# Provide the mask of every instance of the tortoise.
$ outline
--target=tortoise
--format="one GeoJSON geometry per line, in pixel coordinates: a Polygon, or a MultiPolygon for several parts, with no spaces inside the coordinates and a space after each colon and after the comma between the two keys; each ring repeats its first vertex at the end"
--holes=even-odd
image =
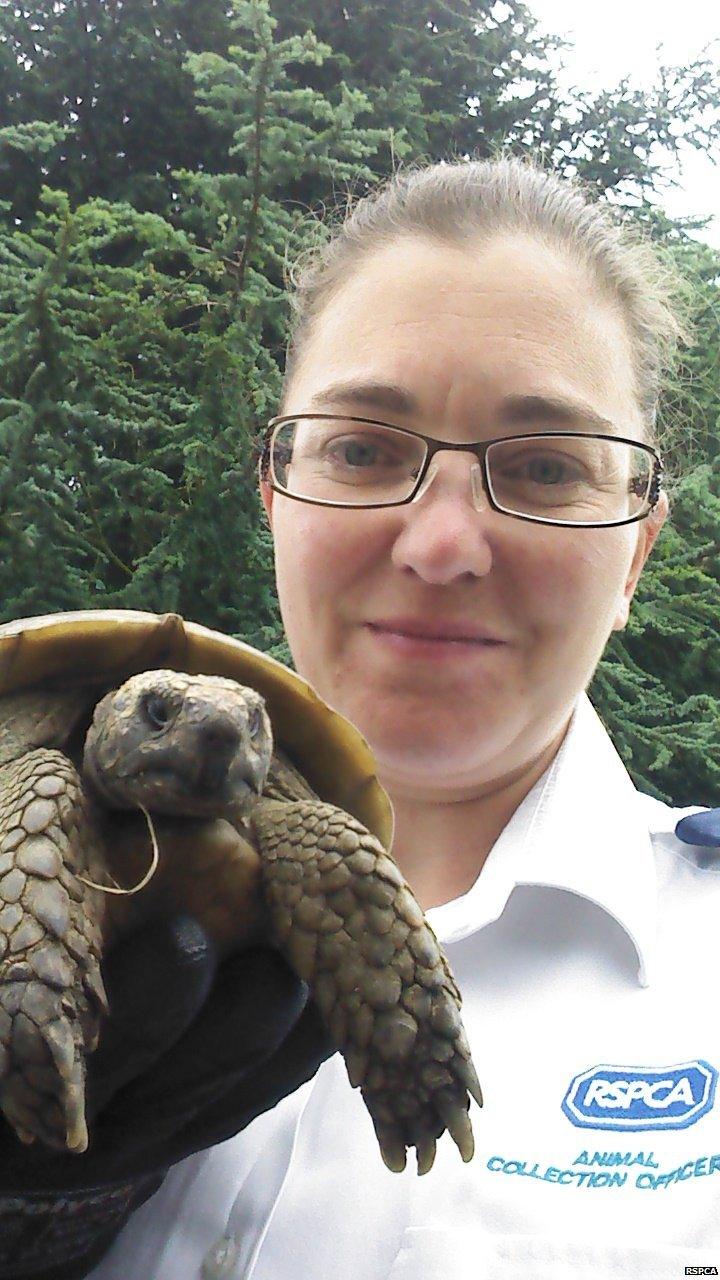
{"type": "Polygon", "coordinates": [[[398,1172],[406,1166],[406,1148],[415,1146],[419,1174],[433,1166],[437,1139],[447,1128],[466,1162],[474,1154],[468,1095],[483,1103],[460,1016],[460,994],[432,929],[391,855],[392,813],[367,743],[292,670],[248,645],[173,615],[104,610],[33,617],[0,626],[0,1108],[20,1140],[80,1153],[89,1146],[83,1099],[86,1056],[96,1047],[107,1005],[99,964],[122,935],[167,909],[187,908],[206,926],[224,955],[262,936],[281,951],[295,972],[308,984],[332,1041],[344,1057],[350,1084],[361,1089],[386,1166],[398,1172]],[[145,874],[115,836],[123,823],[119,810],[142,808],[152,829],[152,813],[222,819],[210,866],[198,866],[190,839],[160,850],[156,875],[145,874]],[[229,821],[233,841],[221,839],[229,821]]]}

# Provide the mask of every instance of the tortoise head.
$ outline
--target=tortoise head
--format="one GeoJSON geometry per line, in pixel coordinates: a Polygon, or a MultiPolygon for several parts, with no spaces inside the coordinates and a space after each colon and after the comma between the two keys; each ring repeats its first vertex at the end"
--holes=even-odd
{"type": "Polygon", "coordinates": [[[150,670],[134,676],[98,702],[85,744],[82,774],[103,803],[120,809],[143,807],[151,811],[182,816],[236,816],[248,812],[265,785],[273,749],[272,729],[262,696],[254,690],[222,677],[200,675],[196,676],[169,670],[150,670]]]}

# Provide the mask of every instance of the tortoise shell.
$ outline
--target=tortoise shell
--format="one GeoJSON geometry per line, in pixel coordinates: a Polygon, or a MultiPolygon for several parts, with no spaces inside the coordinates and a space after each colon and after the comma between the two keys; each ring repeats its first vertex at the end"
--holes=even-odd
{"type": "Polygon", "coordinates": [[[90,680],[110,688],[138,672],[156,668],[227,677],[255,688],[265,699],[277,742],[322,799],[352,814],[389,849],[392,841],[393,817],[388,797],[377,779],[374,758],[367,743],[349,721],[326,704],[306,681],[275,659],[241,641],[172,614],[159,615],[132,610],[87,610],[26,618],[0,625],[0,696],[34,686],[85,684],[90,680]]]}

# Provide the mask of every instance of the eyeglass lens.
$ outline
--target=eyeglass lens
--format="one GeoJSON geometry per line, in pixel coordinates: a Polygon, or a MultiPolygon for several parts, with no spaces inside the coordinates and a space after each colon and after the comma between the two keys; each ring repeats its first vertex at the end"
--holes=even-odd
{"type": "MultiPolygon", "coordinates": [[[[486,475],[495,504],[507,513],[582,524],[611,523],[632,518],[645,510],[652,479],[652,456],[643,449],[619,440],[569,435],[561,437],[536,434],[494,442],[486,454],[486,475]]],[[[423,440],[396,428],[358,422],[352,419],[325,420],[300,417],[276,427],[271,448],[271,467],[276,483],[292,495],[316,501],[354,505],[389,505],[404,501],[413,493],[427,453],[423,440]]]]}

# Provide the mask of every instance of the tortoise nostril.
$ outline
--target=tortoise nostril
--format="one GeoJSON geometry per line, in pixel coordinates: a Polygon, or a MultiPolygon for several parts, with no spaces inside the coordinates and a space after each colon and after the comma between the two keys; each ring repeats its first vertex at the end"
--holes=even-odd
{"type": "Polygon", "coordinates": [[[213,724],[200,726],[200,736],[203,747],[208,751],[226,753],[230,756],[237,748],[240,742],[240,733],[231,725],[224,725],[213,724]]]}
{"type": "Polygon", "coordinates": [[[233,725],[214,723],[198,726],[199,749],[203,757],[203,762],[198,783],[202,789],[216,790],[221,789],[226,780],[231,763],[237,752],[240,744],[240,734],[233,725]]]}

